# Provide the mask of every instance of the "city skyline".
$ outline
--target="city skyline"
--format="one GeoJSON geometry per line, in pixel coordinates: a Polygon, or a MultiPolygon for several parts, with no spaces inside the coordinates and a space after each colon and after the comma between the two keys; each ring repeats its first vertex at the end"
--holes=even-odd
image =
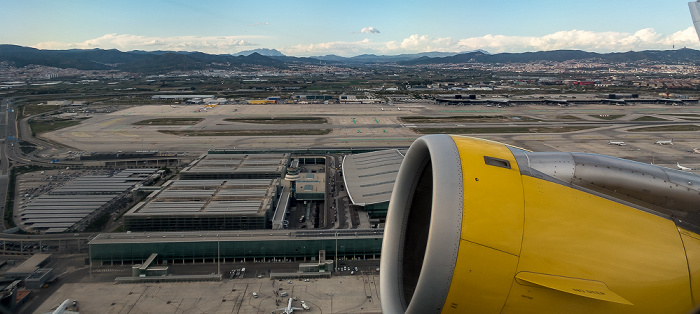
{"type": "Polygon", "coordinates": [[[571,49],[600,52],[658,49],[663,50],[686,47],[700,50],[700,42],[694,30],[686,2],[630,1],[607,2],[595,0],[574,4],[547,0],[530,3],[511,1],[506,3],[442,1],[426,3],[400,3],[357,1],[350,3],[331,3],[312,1],[289,3],[281,1],[234,3],[223,1],[186,2],[182,1],[118,2],[71,1],[66,3],[43,1],[13,1],[7,2],[1,15],[6,22],[7,31],[0,34],[0,43],[21,45],[44,49],[92,49],[199,51],[218,55],[262,48],[275,49],[290,56],[314,56],[332,54],[347,56],[370,54],[392,55],[433,51],[460,52],[481,49],[492,53],[571,49]]]}

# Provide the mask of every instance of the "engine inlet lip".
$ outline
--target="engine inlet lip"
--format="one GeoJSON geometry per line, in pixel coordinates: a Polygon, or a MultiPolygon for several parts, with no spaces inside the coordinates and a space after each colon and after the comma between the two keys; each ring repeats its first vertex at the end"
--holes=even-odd
{"type": "Polygon", "coordinates": [[[447,297],[456,263],[460,239],[463,203],[463,184],[461,159],[454,140],[449,135],[429,135],[417,139],[410,147],[402,164],[396,180],[389,207],[383,241],[380,280],[380,289],[383,313],[436,313],[441,311],[447,297]],[[415,186],[424,168],[428,162],[432,167],[433,190],[432,195],[432,207],[430,213],[430,226],[423,262],[417,284],[411,300],[404,300],[402,284],[402,258],[410,258],[410,251],[405,256],[402,250],[406,236],[407,220],[409,216],[415,186]]]}

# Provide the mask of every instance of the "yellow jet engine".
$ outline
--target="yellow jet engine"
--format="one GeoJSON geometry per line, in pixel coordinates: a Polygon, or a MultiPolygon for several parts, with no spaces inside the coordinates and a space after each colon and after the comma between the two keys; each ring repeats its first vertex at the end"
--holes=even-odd
{"type": "Polygon", "coordinates": [[[533,152],[491,141],[459,136],[429,135],[417,139],[408,150],[397,177],[390,203],[382,248],[380,290],[383,313],[686,313],[700,304],[700,177],[690,173],[596,154],[553,152],[533,152]]]}

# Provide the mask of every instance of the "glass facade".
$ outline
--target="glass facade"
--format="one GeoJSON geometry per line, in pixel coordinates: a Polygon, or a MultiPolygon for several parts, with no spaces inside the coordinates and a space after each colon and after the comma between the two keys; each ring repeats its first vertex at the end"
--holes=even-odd
{"type": "Polygon", "coordinates": [[[266,211],[265,216],[222,215],[210,217],[197,217],[196,215],[182,216],[173,215],[169,216],[156,216],[146,217],[125,215],[124,220],[125,230],[134,231],[167,231],[190,230],[246,230],[267,229],[271,229],[270,211],[266,211]]]}
{"type": "Polygon", "coordinates": [[[90,243],[90,257],[92,262],[98,264],[122,264],[141,263],[153,253],[158,253],[158,262],[181,263],[215,262],[218,258],[228,261],[288,260],[315,260],[320,250],[326,250],[326,259],[334,259],[336,254],[336,247],[338,257],[352,258],[379,258],[381,251],[382,235],[375,237],[345,237],[331,238],[316,238],[234,241],[230,240],[220,241],[206,240],[208,241],[160,242],[156,239],[137,243],[113,243],[109,241],[94,241],[90,243]]]}

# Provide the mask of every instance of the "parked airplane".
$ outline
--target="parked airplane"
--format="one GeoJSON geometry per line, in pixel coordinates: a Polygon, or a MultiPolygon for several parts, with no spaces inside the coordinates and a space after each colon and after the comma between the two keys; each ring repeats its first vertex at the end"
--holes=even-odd
{"type": "Polygon", "coordinates": [[[288,302],[288,306],[285,308],[281,308],[274,311],[283,311],[280,313],[285,314],[291,314],[295,311],[293,310],[304,310],[301,308],[294,307],[292,306],[293,298],[290,297],[288,302]]]}
{"type": "Polygon", "coordinates": [[[673,145],[673,139],[666,141],[657,141],[653,144],[666,145],[673,145]]]}
{"type": "MultiPolygon", "coordinates": [[[[62,314],[75,313],[79,313],[68,309],[71,304],[71,299],[67,299],[61,303],[54,311],[45,314],[62,314]]],[[[76,301],[73,302],[73,303],[75,307],[76,301]]]]}
{"type": "Polygon", "coordinates": [[[609,140],[608,144],[610,145],[614,145],[623,146],[628,145],[625,142],[621,141],[611,141],[609,140]]]}
{"type": "Polygon", "coordinates": [[[687,171],[691,171],[694,169],[680,165],[677,161],[677,166],[680,170],[687,171]]]}

